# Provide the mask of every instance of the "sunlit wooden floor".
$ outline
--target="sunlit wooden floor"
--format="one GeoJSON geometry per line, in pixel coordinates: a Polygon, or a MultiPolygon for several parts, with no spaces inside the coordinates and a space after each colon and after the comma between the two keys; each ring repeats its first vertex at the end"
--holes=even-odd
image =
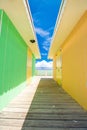
{"type": "Polygon", "coordinates": [[[31,86],[26,88],[23,93],[18,96],[11,104],[0,113],[0,130],[87,130],[87,112],[81,108],[81,106],[74,101],[61,87],[57,85],[55,81],[52,79],[46,79],[44,78],[40,80],[40,82],[37,89],[36,85],[37,86],[39,80],[35,82],[35,80],[31,85],[31,86]],[[36,94],[35,92],[36,90],[36,94]]]}

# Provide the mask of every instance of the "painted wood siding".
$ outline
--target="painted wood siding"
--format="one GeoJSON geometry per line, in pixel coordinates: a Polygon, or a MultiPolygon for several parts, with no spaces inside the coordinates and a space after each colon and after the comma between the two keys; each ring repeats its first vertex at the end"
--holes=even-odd
{"type": "Polygon", "coordinates": [[[10,100],[19,93],[24,86],[23,84],[20,88],[20,84],[24,83],[26,80],[26,74],[27,56],[27,46],[26,44],[10,20],[4,11],[0,10],[0,24],[1,28],[0,39],[0,109],[1,109],[6,105],[7,105],[10,100]]]}

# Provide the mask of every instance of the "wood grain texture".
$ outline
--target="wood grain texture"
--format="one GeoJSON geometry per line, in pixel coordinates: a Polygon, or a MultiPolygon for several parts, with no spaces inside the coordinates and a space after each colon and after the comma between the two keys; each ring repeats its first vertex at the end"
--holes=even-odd
{"type": "Polygon", "coordinates": [[[87,112],[74,100],[59,86],[56,83],[53,79],[46,79],[44,78],[40,80],[38,87],[38,88],[34,86],[33,88],[33,85],[37,83],[34,83],[29,87],[18,97],[5,109],[0,113],[0,130],[87,130],[87,112]]]}

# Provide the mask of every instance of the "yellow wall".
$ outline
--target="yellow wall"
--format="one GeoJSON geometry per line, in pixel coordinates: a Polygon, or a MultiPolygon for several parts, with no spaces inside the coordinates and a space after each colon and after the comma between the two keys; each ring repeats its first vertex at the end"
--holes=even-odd
{"type": "Polygon", "coordinates": [[[27,79],[29,82],[32,76],[32,53],[30,49],[28,47],[28,51],[27,62],[27,79]]]}
{"type": "Polygon", "coordinates": [[[53,63],[53,77],[56,81],[56,56],[54,56],[53,63]]]}
{"type": "Polygon", "coordinates": [[[63,80],[62,84],[64,89],[74,98],[78,101],[80,105],[82,105],[86,110],[87,108],[87,12],[85,12],[85,13],[76,26],[68,38],[65,42],[62,50],[62,74],[63,80]]]}

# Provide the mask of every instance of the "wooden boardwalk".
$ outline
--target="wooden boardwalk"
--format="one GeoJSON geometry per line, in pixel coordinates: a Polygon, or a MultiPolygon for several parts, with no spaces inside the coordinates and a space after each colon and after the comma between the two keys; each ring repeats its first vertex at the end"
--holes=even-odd
{"type": "Polygon", "coordinates": [[[81,108],[81,106],[74,101],[61,87],[57,85],[55,81],[52,79],[41,79],[40,84],[39,82],[38,88],[35,85],[33,88],[31,84],[31,92],[28,90],[30,90],[29,87],[18,97],[6,108],[0,113],[0,130],[87,130],[87,112],[81,108]],[[35,92],[36,90],[36,94],[35,92]]]}

